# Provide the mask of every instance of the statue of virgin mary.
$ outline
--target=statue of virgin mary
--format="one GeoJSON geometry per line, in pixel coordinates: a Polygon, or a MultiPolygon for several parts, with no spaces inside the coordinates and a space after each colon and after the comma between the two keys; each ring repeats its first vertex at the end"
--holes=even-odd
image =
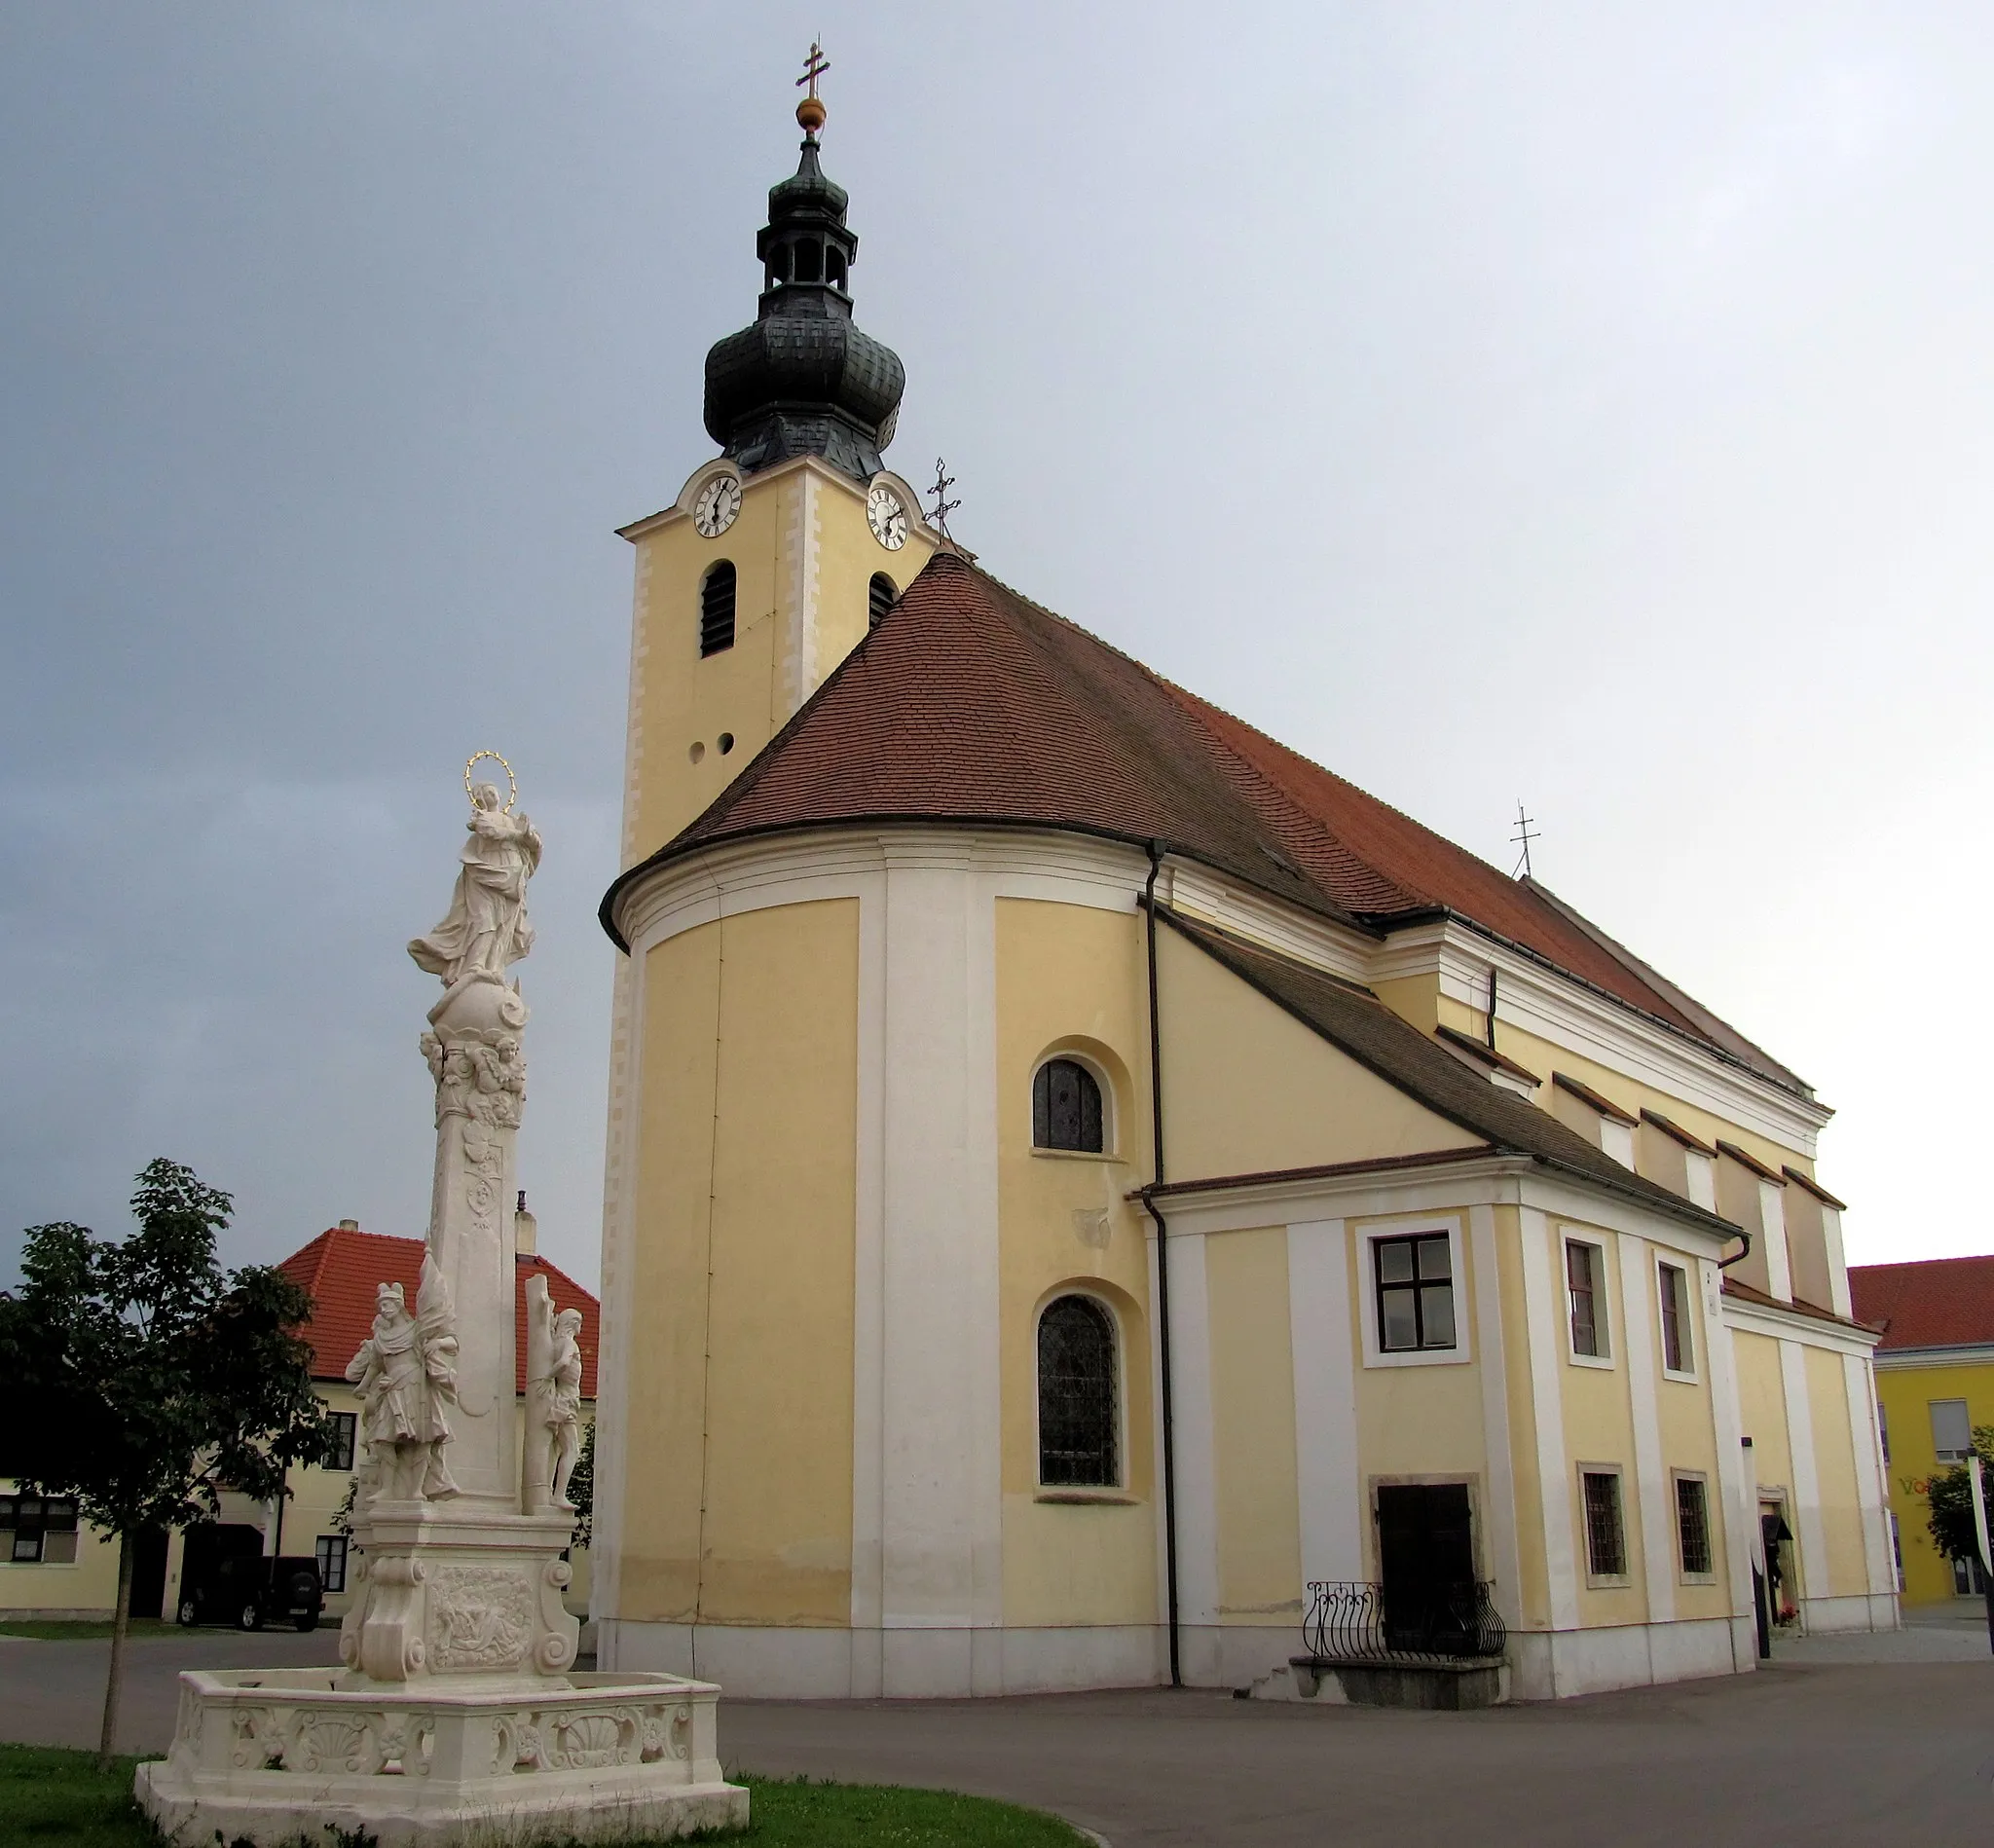
{"type": "Polygon", "coordinates": [[[408,951],[418,966],[451,985],[469,975],[502,980],[506,967],[529,953],[535,935],[526,913],[526,889],[541,858],[541,839],[526,815],[513,816],[501,807],[497,787],[483,782],[472,791],[472,809],[451,909],[430,935],[411,941],[408,951]]]}

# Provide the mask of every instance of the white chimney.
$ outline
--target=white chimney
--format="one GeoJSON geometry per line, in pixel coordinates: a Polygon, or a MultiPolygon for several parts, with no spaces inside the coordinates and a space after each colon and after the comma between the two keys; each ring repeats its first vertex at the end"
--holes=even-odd
{"type": "Polygon", "coordinates": [[[536,1252],[536,1220],[527,1207],[525,1190],[519,1190],[517,1197],[517,1204],[514,1221],[516,1254],[532,1255],[536,1252]]]}

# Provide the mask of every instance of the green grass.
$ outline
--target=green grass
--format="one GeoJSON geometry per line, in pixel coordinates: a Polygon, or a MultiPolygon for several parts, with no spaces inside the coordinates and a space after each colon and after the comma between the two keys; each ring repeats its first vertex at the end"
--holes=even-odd
{"type": "Polygon", "coordinates": [[[119,1758],[111,1775],[96,1772],[93,1753],[0,1744],[0,1848],[59,1843],[67,1848],[148,1848],[157,1838],[131,1803],[130,1793],[135,1758],[119,1758]]]}
{"type": "MultiPolygon", "coordinates": [[[[942,1792],[741,1777],[752,1793],[750,1829],[698,1839],[752,1844],[756,1848],[1077,1848],[1084,1838],[1056,1818],[994,1801],[942,1792]]],[[[158,1848],[158,1838],[129,1798],[135,1758],[119,1758],[111,1775],[99,1775],[91,1753],[0,1744],[0,1848],[158,1848]]]]}
{"type": "MultiPolygon", "coordinates": [[[[114,1625],[108,1620],[25,1620],[0,1619],[0,1635],[50,1641],[97,1641],[110,1639],[114,1625]]],[[[175,1623],[158,1619],[131,1619],[127,1632],[129,1638],[162,1636],[179,1629],[175,1623]]]]}

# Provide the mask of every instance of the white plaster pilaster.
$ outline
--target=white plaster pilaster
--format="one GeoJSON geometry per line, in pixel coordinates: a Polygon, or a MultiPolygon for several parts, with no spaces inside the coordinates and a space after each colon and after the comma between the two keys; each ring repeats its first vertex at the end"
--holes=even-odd
{"type": "Polygon", "coordinates": [[[1217,1624],[1220,1600],[1208,1293],[1205,1241],[1201,1235],[1172,1235],[1163,1259],[1170,1264],[1169,1293],[1179,1608],[1180,1623],[1185,1626],[1217,1624]]]}
{"type": "Polygon", "coordinates": [[[883,1617],[884,1368],[884,1072],[887,988],[885,890],[883,879],[864,879],[860,893],[854,1245],[852,1629],[851,1694],[865,1699],[882,1692],[883,1664],[879,1637],[883,1617]]]}
{"type": "MultiPolygon", "coordinates": [[[[614,970],[608,1132],[606,1137],[596,1427],[597,1491],[590,1552],[590,1612],[598,1621],[615,1612],[619,1601],[625,1485],[627,1381],[631,1337],[634,1189],[625,1181],[629,1164],[635,1160],[635,1127],[640,1062],[633,1054],[633,1021],[637,1019],[643,969],[642,961],[622,956],[614,970]]],[[[606,1637],[599,1649],[604,1669],[613,1669],[613,1643],[606,1637]]]]}
{"type": "Polygon", "coordinates": [[[1843,1355],[1842,1360],[1868,1590],[1873,1594],[1894,1594],[1897,1589],[1894,1556],[1888,1526],[1888,1494],[1878,1426],[1872,1362],[1856,1355],[1843,1355]]]}
{"type": "Polygon", "coordinates": [[[1301,1560],[1304,1580],[1363,1580],[1363,1487],[1359,1478],[1354,1398],[1354,1359],[1346,1221],[1337,1219],[1289,1225],[1287,1242],[1301,1560]]]}
{"type": "Polygon", "coordinates": [[[814,469],[799,469],[792,484],[791,509],[784,536],[787,574],[779,706],[772,719],[776,728],[787,721],[815,689],[819,680],[819,601],[821,546],[821,483],[814,469]]]}
{"type": "Polygon", "coordinates": [[[1631,1410],[1649,1622],[1673,1621],[1675,1614],[1675,1551],[1673,1496],[1663,1462],[1657,1400],[1660,1385],[1654,1323],[1655,1307],[1650,1279],[1655,1260],[1653,1250],[1641,1238],[1620,1235],[1615,1238],[1620,1261],[1622,1306],[1622,1345],[1631,1410]]]}
{"type": "Polygon", "coordinates": [[[1794,1513],[1793,1525],[1800,1553],[1802,1587],[1807,1599],[1824,1598],[1833,1595],[1820,1495],[1819,1476],[1803,1347],[1795,1342],[1781,1340],[1778,1345],[1791,1462],[1791,1492],[1794,1513]]]}
{"type": "Polygon", "coordinates": [[[1496,1586],[1495,1600],[1505,1620],[1521,1626],[1522,1606],[1515,1487],[1501,1308],[1500,1279],[1494,1208],[1486,1203],[1469,1208],[1468,1236],[1474,1279],[1474,1298],[1485,1457],[1484,1542],[1488,1571],[1496,1586]]]}
{"type": "Polygon", "coordinates": [[[1721,1322],[1721,1272],[1715,1262],[1700,1259],[1695,1266],[1700,1312],[1696,1334],[1711,1386],[1711,1404],[1718,1467],[1718,1488],[1733,1615],[1752,1614],[1754,1608],[1752,1571],[1759,1545],[1755,1464],[1749,1464],[1731,1335],[1721,1322]]]}
{"type": "Polygon", "coordinates": [[[1830,1308],[1844,1318],[1853,1318],[1853,1307],[1848,1276],[1839,1210],[1823,1201],[1820,1210],[1827,1255],[1830,1293],[1830,1308]]]}
{"type": "Polygon", "coordinates": [[[1770,1294],[1785,1303],[1792,1300],[1791,1266],[1784,1213],[1784,1188],[1776,1183],[1759,1179],[1761,1230],[1770,1294]]]}
{"type": "Polygon", "coordinates": [[[1562,1403],[1562,1368],[1566,1343],[1561,1324],[1562,1294],[1552,1275],[1550,1229],[1546,1216],[1539,1208],[1520,1208],[1522,1260],[1536,1452],[1551,1626],[1556,1631],[1578,1627],[1577,1571],[1572,1525],[1572,1485],[1566,1456],[1562,1403]]]}

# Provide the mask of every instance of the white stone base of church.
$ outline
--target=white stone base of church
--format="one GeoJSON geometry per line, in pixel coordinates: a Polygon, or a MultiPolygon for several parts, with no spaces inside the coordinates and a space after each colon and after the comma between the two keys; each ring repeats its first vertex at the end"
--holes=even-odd
{"type": "MultiPolygon", "coordinates": [[[[1168,1682],[1167,1637],[1162,1626],[847,1630],[604,1621],[599,1644],[603,1664],[624,1674],[640,1670],[693,1674],[722,1682],[738,1696],[801,1699],[953,1698],[1161,1685],[1168,1682]]],[[[1748,1672],[1757,1663],[1754,1620],[1746,1616],[1549,1632],[1511,1632],[1507,1651],[1511,1699],[1543,1700],[1748,1672]]],[[[1251,1688],[1271,1699],[1289,1698],[1289,1660],[1303,1648],[1299,1626],[1184,1625],[1180,1631],[1180,1666],[1188,1686],[1251,1688]]],[[[1814,1630],[1890,1630],[1899,1627],[1894,1598],[1810,1601],[1804,1616],[1814,1630]]]]}
{"type": "Polygon", "coordinates": [[[717,1755],[717,1685],[664,1674],[602,1674],[457,1688],[431,1682],[417,1689],[368,1686],[338,1670],[183,1672],[175,1739],[166,1759],[139,1766],[134,1790],[139,1805],[169,1841],[253,1842],[259,1848],[359,1831],[388,1848],[516,1848],[543,1842],[653,1840],[748,1823],[749,1793],[724,1781],[717,1755]]]}

